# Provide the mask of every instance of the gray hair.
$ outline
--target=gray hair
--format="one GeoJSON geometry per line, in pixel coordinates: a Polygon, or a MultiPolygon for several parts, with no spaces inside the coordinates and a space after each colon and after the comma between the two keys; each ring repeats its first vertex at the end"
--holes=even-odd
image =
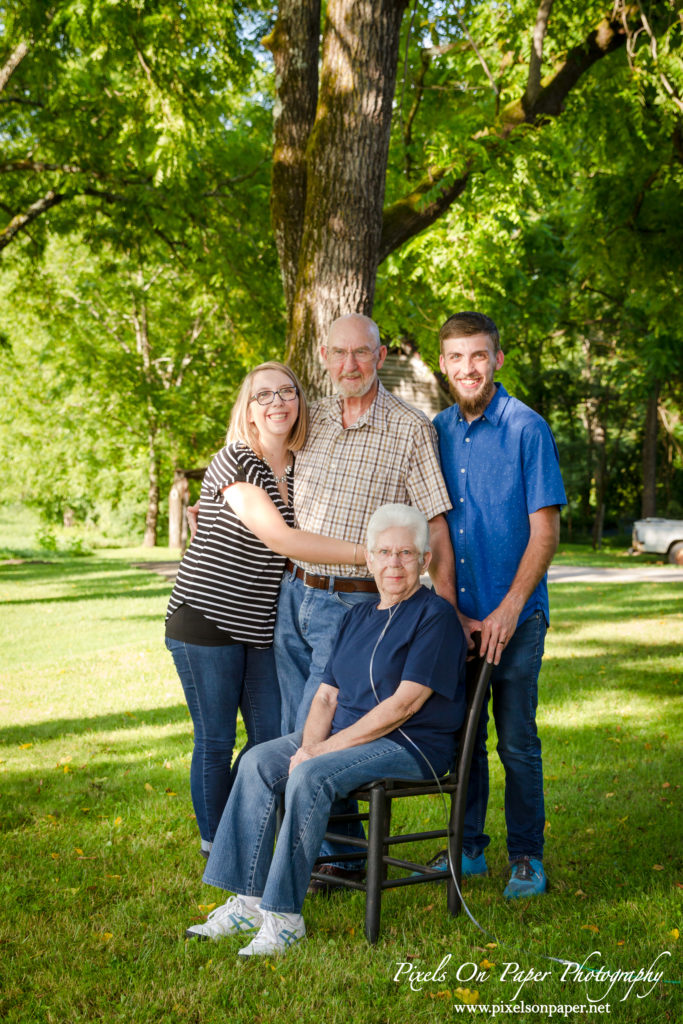
{"type": "Polygon", "coordinates": [[[430,550],[428,521],[423,513],[415,507],[396,503],[390,503],[379,507],[371,516],[367,528],[367,544],[368,550],[373,550],[379,534],[392,527],[406,527],[412,530],[418,552],[423,555],[430,550]]]}

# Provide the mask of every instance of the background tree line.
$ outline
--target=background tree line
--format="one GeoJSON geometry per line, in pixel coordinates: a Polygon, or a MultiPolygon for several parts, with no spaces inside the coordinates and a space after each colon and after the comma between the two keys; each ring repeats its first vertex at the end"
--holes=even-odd
{"type": "Polygon", "coordinates": [[[331,319],[352,309],[374,314],[388,341],[409,337],[435,368],[438,325],[456,308],[483,308],[500,324],[507,357],[502,379],[553,423],[570,499],[565,522],[574,535],[590,530],[597,544],[605,527],[641,514],[683,515],[682,335],[678,313],[683,272],[683,83],[681,14],[675,1],[571,3],[567,0],[441,2],[280,0],[278,4],[172,0],[0,2],[0,371],[3,392],[1,452],[10,477],[6,494],[34,503],[49,518],[97,519],[105,530],[145,530],[145,543],[156,542],[161,504],[177,467],[202,465],[220,445],[234,391],[245,368],[264,358],[288,356],[313,393],[325,387],[315,351],[331,319]]]}

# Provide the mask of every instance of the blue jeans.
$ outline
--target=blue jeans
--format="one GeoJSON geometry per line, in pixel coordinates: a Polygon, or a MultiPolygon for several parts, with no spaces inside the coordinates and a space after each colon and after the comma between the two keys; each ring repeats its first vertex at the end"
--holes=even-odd
{"type": "Polygon", "coordinates": [[[204,841],[212,842],[237,772],[237,761],[231,772],[231,764],[236,735],[237,711],[241,711],[247,733],[248,741],[242,753],[250,747],[280,735],[280,698],[272,648],[258,649],[242,645],[208,646],[190,644],[167,637],[166,645],[172,655],[184,692],[194,727],[194,742],[190,778],[191,797],[201,837],[204,841]]]}
{"type": "Polygon", "coordinates": [[[274,649],[282,703],[282,735],[303,727],[313,698],[316,693],[346,612],[356,604],[370,601],[379,602],[377,593],[342,593],[308,587],[290,571],[285,573],[280,590],[274,640],[274,649]]]}
{"type": "MultiPolygon", "coordinates": [[[[538,679],[544,647],[546,624],[543,612],[539,610],[523,622],[502,654],[500,664],[494,668],[491,682],[492,708],[498,739],[497,750],[505,771],[505,810],[509,860],[526,855],[542,860],[543,854],[545,816],[541,751],[535,720],[538,697],[538,679]]],[[[488,709],[486,704],[482,711],[472,763],[467,798],[463,848],[468,857],[477,857],[491,841],[484,831],[489,792],[488,758],[486,749],[488,709]]]]}
{"type": "MultiPolygon", "coordinates": [[[[342,619],[353,605],[370,601],[379,602],[378,593],[357,592],[345,593],[308,587],[290,571],[284,575],[280,591],[275,629],[274,647],[282,704],[282,735],[302,729],[338,635],[342,619]]],[[[341,858],[344,852],[353,852],[353,847],[325,842],[320,852],[328,856],[337,855],[341,858]]],[[[357,822],[338,826],[337,833],[359,837],[363,835],[362,827],[357,822]]],[[[358,805],[351,800],[335,804],[332,810],[334,814],[355,813],[358,805]]],[[[345,868],[354,866],[340,859],[334,865],[345,868]]]]}
{"type": "Polygon", "coordinates": [[[363,783],[385,777],[422,779],[430,774],[428,767],[393,740],[386,738],[312,758],[299,764],[289,776],[289,761],[300,745],[303,734],[299,731],[258,746],[245,753],[215,838],[204,876],[204,882],[237,894],[260,897],[262,910],[300,914],[315,860],[318,855],[333,802],[363,783]],[[281,793],[285,794],[285,813],[274,852],[277,810],[281,793]]]}

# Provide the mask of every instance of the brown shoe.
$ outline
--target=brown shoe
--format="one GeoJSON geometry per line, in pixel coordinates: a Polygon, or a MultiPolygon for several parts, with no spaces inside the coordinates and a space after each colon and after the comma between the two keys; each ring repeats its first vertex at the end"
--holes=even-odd
{"type": "MultiPolygon", "coordinates": [[[[365,876],[365,870],[353,870],[341,868],[330,864],[323,864],[318,869],[318,873],[342,880],[353,881],[362,881],[365,876]]],[[[307,891],[308,895],[330,895],[333,891],[345,888],[342,884],[336,884],[331,881],[322,880],[311,878],[307,891]]]]}

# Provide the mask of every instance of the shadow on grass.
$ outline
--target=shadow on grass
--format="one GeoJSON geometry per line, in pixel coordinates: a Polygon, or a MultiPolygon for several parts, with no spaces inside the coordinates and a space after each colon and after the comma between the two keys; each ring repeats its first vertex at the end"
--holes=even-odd
{"type": "Polygon", "coordinates": [[[12,746],[29,741],[33,743],[52,740],[68,735],[94,734],[101,732],[136,729],[140,727],[172,725],[189,720],[186,704],[147,709],[138,709],[133,713],[115,712],[105,715],[82,718],[66,718],[7,727],[0,730],[0,743],[12,746]]]}

